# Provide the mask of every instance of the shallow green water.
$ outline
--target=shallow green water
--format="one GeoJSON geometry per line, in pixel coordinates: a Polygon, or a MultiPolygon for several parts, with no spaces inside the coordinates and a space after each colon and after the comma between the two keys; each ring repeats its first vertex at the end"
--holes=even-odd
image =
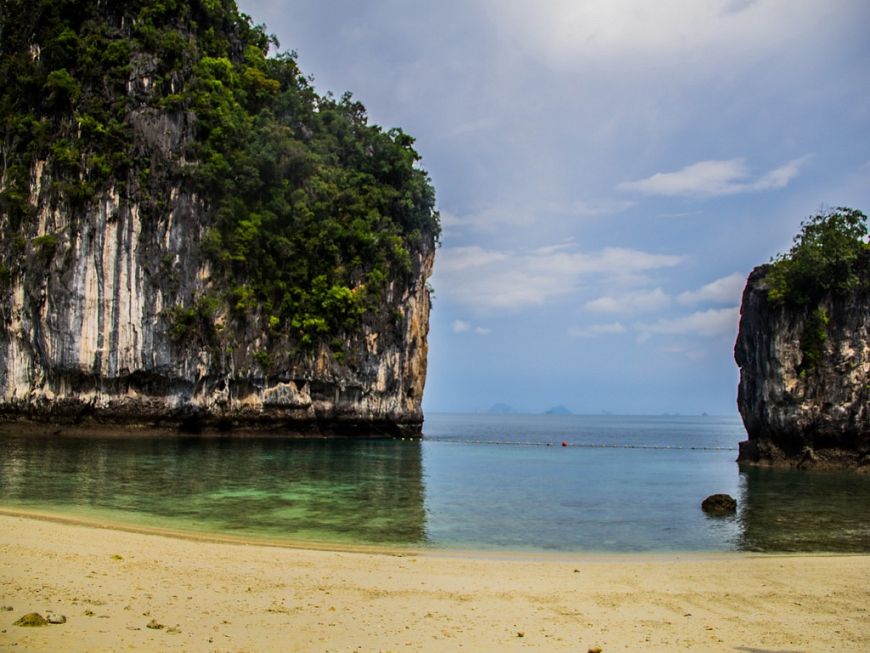
{"type": "Polygon", "coordinates": [[[860,475],[761,470],[740,471],[733,461],[743,427],[733,418],[653,418],[430,415],[424,441],[283,440],[276,438],[216,439],[184,438],[51,438],[7,436],[0,438],[0,505],[46,510],[95,519],[184,530],[294,540],[418,547],[572,551],[870,551],[870,478],[860,475]],[[717,491],[737,496],[741,508],[733,518],[713,519],[699,511],[700,500],[717,491]],[[492,441],[525,443],[521,445],[473,444],[492,441]]]}
{"type": "Polygon", "coordinates": [[[419,446],[398,447],[392,442],[315,440],[159,438],[6,438],[2,441],[0,499],[6,505],[48,509],[88,517],[178,529],[294,539],[379,543],[422,543],[425,539],[419,446]]]}

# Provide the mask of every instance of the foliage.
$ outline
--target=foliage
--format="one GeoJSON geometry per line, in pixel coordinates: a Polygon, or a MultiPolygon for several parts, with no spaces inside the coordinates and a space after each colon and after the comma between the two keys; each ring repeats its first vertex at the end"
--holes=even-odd
{"type": "Polygon", "coordinates": [[[795,237],[794,244],[789,252],[776,258],[766,278],[770,288],[768,296],[773,302],[804,306],[814,304],[827,294],[842,295],[870,282],[858,264],[867,248],[867,216],[859,210],[841,207],[820,213],[803,222],[801,233],[795,237]]]}
{"type": "Polygon", "coordinates": [[[31,240],[34,249],[43,260],[48,261],[52,258],[59,242],[58,237],[54,234],[49,233],[36,237],[31,240]]]}
{"type": "MultiPolygon", "coordinates": [[[[298,67],[294,52],[267,56],[277,41],[239,12],[233,0],[129,0],[107,3],[96,0],[6,0],[0,14],[0,173],[0,257],[9,275],[18,275],[24,262],[13,242],[20,234],[30,235],[39,198],[31,196],[31,172],[36,162],[44,161],[53,204],[69,214],[71,230],[95,201],[112,188],[139,205],[145,219],[159,219],[169,211],[168,188],[190,188],[207,202],[203,248],[213,265],[211,301],[227,306],[237,321],[261,316],[273,335],[287,334],[299,344],[312,345],[358,329],[363,321],[387,315],[386,294],[389,283],[411,283],[415,253],[440,236],[431,182],[420,166],[413,138],[398,129],[384,130],[368,123],[365,107],[351,96],[319,96],[298,67]],[[161,114],[174,125],[193,125],[183,135],[181,151],[168,151],[150,143],[135,120],[161,114]]],[[[208,336],[204,321],[212,310],[198,299],[170,311],[170,328],[175,337],[208,336]]]]}
{"type": "Polygon", "coordinates": [[[222,302],[212,295],[201,295],[196,298],[191,306],[175,306],[168,309],[167,314],[170,326],[170,335],[175,342],[181,343],[191,340],[203,345],[213,345],[216,335],[215,318],[222,302]]]}
{"type": "Polygon", "coordinates": [[[264,371],[268,371],[272,367],[273,363],[272,359],[268,352],[262,350],[258,350],[253,354],[254,359],[261,367],[264,371]]]}
{"type": "Polygon", "coordinates": [[[801,232],[795,237],[794,244],[789,252],[776,258],[766,276],[769,287],[768,298],[776,304],[782,304],[805,309],[806,315],[800,339],[802,358],[798,371],[803,378],[821,362],[828,337],[829,315],[821,303],[826,297],[842,296],[861,288],[870,288],[867,262],[870,257],[870,246],[867,242],[867,217],[862,211],[841,207],[820,213],[803,222],[801,232]]]}
{"type": "Polygon", "coordinates": [[[799,367],[799,372],[802,377],[806,376],[807,372],[815,368],[822,358],[824,345],[828,338],[827,328],[830,320],[828,313],[822,306],[810,312],[805,322],[801,336],[800,346],[803,357],[799,367]]]}

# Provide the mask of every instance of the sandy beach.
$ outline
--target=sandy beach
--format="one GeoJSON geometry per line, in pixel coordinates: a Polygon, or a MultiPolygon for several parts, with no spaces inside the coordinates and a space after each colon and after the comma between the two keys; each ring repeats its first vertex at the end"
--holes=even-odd
{"type": "Polygon", "coordinates": [[[53,651],[520,651],[671,651],[675,650],[767,652],[870,651],[870,556],[674,555],[591,555],[555,556],[333,551],[214,541],[121,530],[7,513],[0,520],[0,650],[53,651]],[[65,614],[67,623],[33,628],[12,625],[28,612],[65,614]]]}

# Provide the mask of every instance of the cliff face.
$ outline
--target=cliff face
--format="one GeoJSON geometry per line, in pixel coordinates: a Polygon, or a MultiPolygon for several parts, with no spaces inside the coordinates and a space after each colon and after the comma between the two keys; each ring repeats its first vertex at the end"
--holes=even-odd
{"type": "Polygon", "coordinates": [[[360,435],[420,434],[426,367],[431,274],[438,230],[433,191],[406,134],[368,125],[362,104],[316,96],[291,57],[267,59],[268,39],[228,1],[172,6],[147,2],[106,4],[83,0],[67,11],[16,3],[0,25],[3,75],[15,75],[1,93],[0,184],[0,426],[17,430],[26,423],[42,430],[251,431],[360,435]]]}
{"type": "MultiPolygon", "coordinates": [[[[819,305],[800,308],[769,301],[766,276],[771,266],[761,266],[751,273],[743,295],[740,325],[734,356],[741,371],[737,404],[750,439],[740,445],[739,462],[824,468],[847,468],[870,469],[870,294],[865,288],[843,296],[828,295],[819,305]]],[[[865,275],[867,259],[866,255],[863,270],[865,275]]]]}
{"type": "Polygon", "coordinates": [[[340,358],[324,345],[277,363],[263,363],[261,351],[276,359],[289,345],[287,338],[275,338],[257,319],[235,324],[223,310],[215,313],[215,323],[224,324],[217,341],[206,345],[194,338],[179,342],[172,335],[167,309],[210,288],[210,264],[202,252],[201,201],[178,188],[169,189],[170,208],[156,220],[143,220],[139,207],[108,193],[71,229],[64,211],[49,209],[46,182],[37,164],[33,174],[34,196],[41,198],[31,239],[59,233],[52,252],[30,251],[24,272],[6,289],[0,336],[0,410],[7,420],[30,419],[91,428],[100,423],[145,428],[274,429],[307,432],[416,432],[423,419],[420,407],[425,381],[430,300],[426,280],[431,272],[435,247],[415,252],[412,285],[401,289],[394,283],[387,300],[397,313],[396,324],[370,323],[343,344],[340,358]]]}
{"type": "MultiPolygon", "coordinates": [[[[23,417],[66,424],[118,423],[138,427],[282,428],[303,431],[369,429],[375,434],[405,427],[414,432],[422,421],[420,406],[425,380],[430,299],[426,281],[432,269],[435,248],[415,253],[413,284],[388,298],[399,314],[398,325],[370,324],[343,344],[343,363],[325,346],[266,369],[255,354],[288,346],[285,338],[269,344],[268,329],[256,321],[226,327],[218,342],[205,347],[195,340],[178,342],[171,336],[166,309],[210,287],[209,264],[201,252],[200,201],[179,189],[170,189],[171,207],[159,220],[144,222],[136,204],[127,204],[113,194],[102,199],[72,231],[64,213],[41,205],[32,237],[61,233],[52,253],[30,252],[26,271],[7,288],[0,331],[0,409],[7,419],[23,417]]],[[[34,172],[34,194],[46,186],[37,166],[34,172]]],[[[229,319],[220,312],[214,318],[218,324],[229,319]]]]}

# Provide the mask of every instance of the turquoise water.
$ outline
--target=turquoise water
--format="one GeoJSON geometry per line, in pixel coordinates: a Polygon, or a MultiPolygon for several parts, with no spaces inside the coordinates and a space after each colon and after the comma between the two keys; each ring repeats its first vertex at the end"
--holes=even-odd
{"type": "Polygon", "coordinates": [[[746,437],[737,417],[509,416],[427,415],[424,440],[286,440],[278,438],[100,438],[0,437],[0,506],[45,510],[95,519],[193,531],[318,542],[520,551],[870,551],[870,476],[741,469],[734,463],[737,442],[746,437]],[[708,518],[699,508],[700,500],[718,491],[737,497],[740,511],[732,518],[708,518]]]}

